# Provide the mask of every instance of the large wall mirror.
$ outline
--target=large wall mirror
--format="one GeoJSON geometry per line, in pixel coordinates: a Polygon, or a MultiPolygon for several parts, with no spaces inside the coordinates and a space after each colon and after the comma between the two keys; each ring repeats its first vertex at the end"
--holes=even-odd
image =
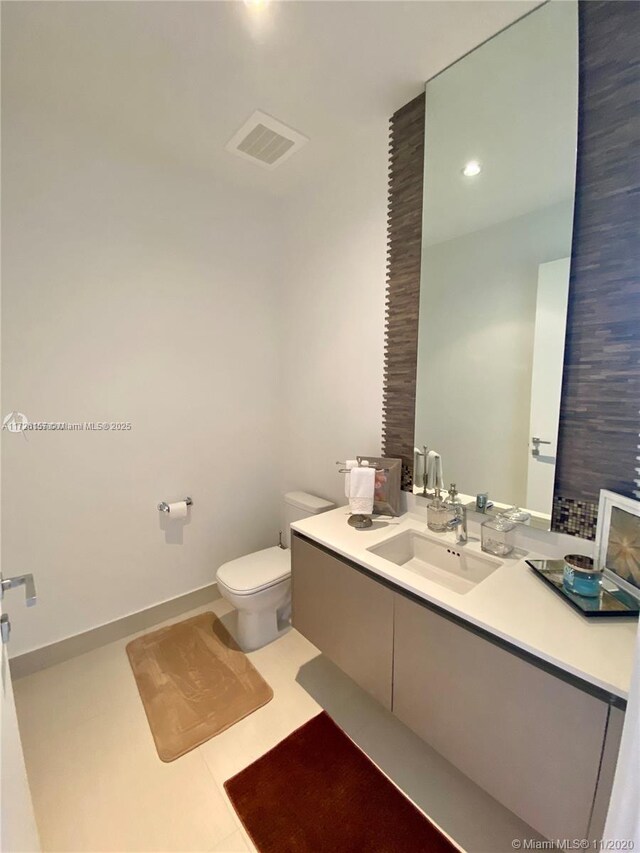
{"type": "MultiPolygon", "coordinates": [[[[416,388],[415,444],[440,454],[445,483],[456,482],[460,492],[472,498],[485,491],[495,503],[523,507],[548,526],[552,511],[565,341],[574,204],[578,113],[578,3],[550,0],[427,82],[425,131],[421,277],[416,388]]],[[[423,464],[414,467],[414,491],[423,491],[423,464]]]]}

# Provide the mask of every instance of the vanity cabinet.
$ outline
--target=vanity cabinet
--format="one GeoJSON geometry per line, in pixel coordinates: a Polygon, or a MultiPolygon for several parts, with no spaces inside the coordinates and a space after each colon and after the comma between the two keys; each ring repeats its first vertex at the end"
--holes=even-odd
{"type": "Polygon", "coordinates": [[[609,709],[605,702],[548,673],[418,603],[396,593],[393,710],[400,719],[475,782],[547,838],[588,838],[609,709]]]}
{"type": "Polygon", "coordinates": [[[292,536],[292,625],[358,684],[372,695],[387,709],[391,709],[393,652],[393,592],[340,560],[297,536],[292,536]]]}
{"type": "Polygon", "coordinates": [[[293,625],[337,665],[457,768],[519,817],[549,839],[601,838],[615,770],[624,713],[597,694],[583,688],[562,673],[557,675],[502,643],[390,584],[377,579],[321,547],[294,534],[292,545],[293,625]]]}

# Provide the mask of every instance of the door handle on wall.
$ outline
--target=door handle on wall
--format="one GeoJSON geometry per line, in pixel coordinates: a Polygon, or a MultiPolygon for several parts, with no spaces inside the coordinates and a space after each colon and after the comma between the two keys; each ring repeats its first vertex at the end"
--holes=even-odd
{"type": "Polygon", "coordinates": [[[4,598],[4,594],[6,590],[21,586],[25,587],[26,606],[32,606],[36,604],[37,598],[36,589],[33,574],[30,573],[19,576],[4,579],[0,573],[0,599],[4,598]]]}
{"type": "Polygon", "coordinates": [[[551,442],[543,440],[538,437],[532,437],[531,441],[533,445],[531,452],[532,456],[536,457],[540,455],[540,445],[544,444],[545,445],[551,445],[551,442]]]}

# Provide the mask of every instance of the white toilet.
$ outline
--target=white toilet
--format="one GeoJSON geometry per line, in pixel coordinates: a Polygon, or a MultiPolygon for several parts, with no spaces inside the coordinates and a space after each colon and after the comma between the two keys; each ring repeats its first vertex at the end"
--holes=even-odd
{"type": "Polygon", "coordinates": [[[284,495],[285,513],[284,542],[287,548],[276,546],[255,552],[223,564],[215,574],[220,594],[238,610],[237,640],[246,652],[262,647],[280,635],[290,616],[291,596],[290,523],[332,509],[335,504],[304,492],[290,492],[284,495]]]}

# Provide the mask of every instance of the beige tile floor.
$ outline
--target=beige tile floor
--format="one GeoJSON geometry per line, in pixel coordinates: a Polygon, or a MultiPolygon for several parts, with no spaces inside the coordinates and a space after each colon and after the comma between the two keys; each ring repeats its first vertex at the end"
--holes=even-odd
{"type": "MultiPolygon", "coordinates": [[[[512,838],[540,837],[462,775],[356,686],[294,629],[249,657],[275,691],[273,701],[187,755],[169,764],[159,761],[124,649],[130,637],[16,681],[14,687],[27,768],[44,851],[240,851],[255,850],[224,793],[223,783],[324,708],[408,796],[471,853],[500,853],[512,850],[512,838]]],[[[183,616],[212,609],[233,632],[234,616],[226,602],[219,600],[183,616]]]]}

